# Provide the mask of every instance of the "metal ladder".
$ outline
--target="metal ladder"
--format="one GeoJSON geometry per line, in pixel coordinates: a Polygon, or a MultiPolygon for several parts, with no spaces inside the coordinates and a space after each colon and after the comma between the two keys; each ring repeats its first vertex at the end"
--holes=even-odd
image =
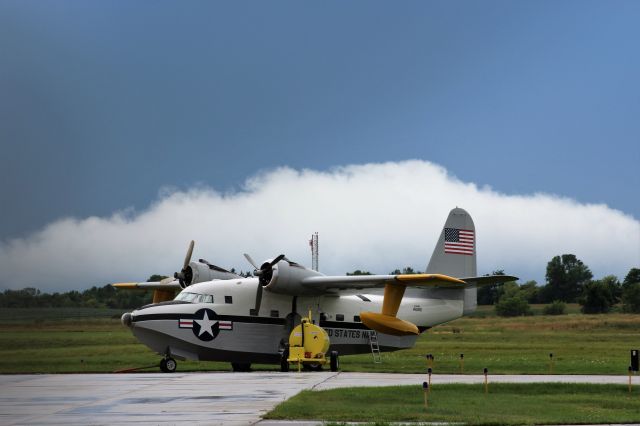
{"type": "Polygon", "coordinates": [[[377,364],[382,362],[381,357],[379,346],[377,333],[374,329],[369,332],[369,341],[373,358],[374,363],[377,364]]]}

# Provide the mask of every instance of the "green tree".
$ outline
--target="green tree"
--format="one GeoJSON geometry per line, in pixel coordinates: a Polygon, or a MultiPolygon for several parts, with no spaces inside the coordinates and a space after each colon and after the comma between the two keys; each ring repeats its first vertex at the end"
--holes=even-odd
{"type": "Polygon", "coordinates": [[[167,276],[158,274],[152,274],[147,280],[147,282],[158,282],[162,280],[163,279],[167,278],[167,276]]]}
{"type": "Polygon", "coordinates": [[[615,304],[619,302],[622,295],[622,288],[621,284],[618,279],[615,275],[607,275],[600,280],[603,284],[607,286],[612,296],[612,304],[615,304]]]}
{"type": "Polygon", "coordinates": [[[623,288],[629,285],[636,283],[640,283],[640,268],[631,268],[630,270],[624,279],[622,285],[623,288]]]}
{"type": "Polygon", "coordinates": [[[570,303],[575,302],[582,293],[584,286],[594,277],[588,267],[573,254],[564,254],[561,256],[554,256],[547,266],[546,275],[547,284],[543,291],[545,301],[555,300],[559,300],[570,303]]]}
{"type": "Polygon", "coordinates": [[[623,312],[630,313],[640,313],[640,268],[631,268],[622,283],[622,296],[621,296],[623,312]]]}
{"type": "Polygon", "coordinates": [[[514,282],[509,282],[504,284],[504,293],[500,298],[495,307],[496,314],[500,316],[507,317],[529,315],[531,314],[530,306],[521,291],[519,286],[514,282]]]}
{"type": "Polygon", "coordinates": [[[418,271],[415,271],[412,267],[408,266],[406,267],[405,267],[401,270],[397,268],[390,272],[389,275],[401,275],[418,274],[422,272],[418,271]]]}
{"type": "Polygon", "coordinates": [[[615,301],[614,296],[609,285],[601,280],[589,282],[584,287],[584,292],[579,302],[582,306],[581,311],[586,314],[596,314],[609,312],[615,301]]]}
{"type": "Polygon", "coordinates": [[[537,282],[534,280],[530,280],[520,285],[520,289],[521,293],[528,303],[538,303],[539,299],[540,287],[537,286],[537,282]]]}
{"type": "Polygon", "coordinates": [[[370,275],[372,275],[372,273],[368,271],[363,271],[358,269],[352,272],[347,272],[346,275],[349,276],[370,275]]]}
{"type": "Polygon", "coordinates": [[[640,282],[637,282],[626,285],[624,288],[622,296],[622,305],[623,312],[628,313],[640,313],[640,282]]]}
{"type": "MultiPolygon", "coordinates": [[[[498,284],[494,284],[482,286],[478,288],[477,295],[477,303],[480,305],[494,305],[499,301],[500,297],[504,292],[503,287],[504,283],[500,283],[498,284]]],[[[503,270],[494,270],[491,275],[505,275],[503,270]]],[[[484,275],[488,276],[489,274],[484,275]]]]}
{"type": "Polygon", "coordinates": [[[562,315],[566,314],[566,305],[564,302],[555,300],[550,304],[549,304],[544,308],[543,313],[546,315],[562,315]]]}

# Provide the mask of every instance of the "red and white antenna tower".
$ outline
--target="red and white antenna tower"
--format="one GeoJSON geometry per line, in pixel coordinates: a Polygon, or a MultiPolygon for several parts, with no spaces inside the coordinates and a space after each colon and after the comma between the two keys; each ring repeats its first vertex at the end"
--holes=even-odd
{"type": "Polygon", "coordinates": [[[315,232],[312,236],[310,241],[309,242],[310,248],[311,246],[312,260],[312,269],[316,271],[318,271],[319,265],[318,267],[319,253],[318,236],[318,232],[315,232]]]}

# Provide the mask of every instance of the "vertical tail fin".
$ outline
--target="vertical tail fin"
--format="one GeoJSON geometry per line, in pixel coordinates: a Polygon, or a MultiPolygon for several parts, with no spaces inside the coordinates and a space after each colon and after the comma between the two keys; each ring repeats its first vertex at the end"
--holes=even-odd
{"type": "MultiPolygon", "coordinates": [[[[448,275],[456,278],[473,277],[477,276],[476,255],[476,240],[475,227],[471,216],[463,209],[455,207],[449,214],[427,267],[426,273],[436,273],[448,275]]],[[[473,287],[464,290],[464,314],[474,312],[477,305],[477,289],[473,287]]]]}

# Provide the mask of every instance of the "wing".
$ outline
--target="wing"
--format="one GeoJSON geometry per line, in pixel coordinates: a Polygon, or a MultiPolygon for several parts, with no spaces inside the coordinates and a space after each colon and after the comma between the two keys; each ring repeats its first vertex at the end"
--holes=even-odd
{"type": "Polygon", "coordinates": [[[166,283],[160,282],[140,282],[118,283],[112,284],[112,286],[118,289],[124,289],[157,290],[174,290],[178,291],[182,289],[177,279],[166,283]]]}
{"type": "Polygon", "coordinates": [[[302,280],[302,285],[306,287],[324,291],[335,289],[340,290],[384,287],[384,295],[381,313],[367,312],[360,312],[361,321],[368,327],[383,333],[395,335],[418,335],[419,331],[416,325],[407,321],[401,320],[396,317],[406,287],[425,287],[458,288],[463,289],[467,286],[466,282],[450,276],[439,274],[405,274],[401,275],[374,275],[352,276],[323,276],[309,277],[302,280]]]}
{"type": "Polygon", "coordinates": [[[402,275],[374,275],[352,276],[319,276],[309,277],[302,280],[302,285],[308,288],[324,291],[372,288],[385,287],[384,294],[382,312],[378,313],[370,312],[360,312],[361,320],[367,327],[383,333],[394,335],[416,335],[420,332],[415,324],[395,317],[407,286],[422,288],[464,288],[510,281],[517,279],[516,277],[500,275],[498,276],[472,277],[460,279],[441,274],[404,274],[402,275]]]}
{"type": "Polygon", "coordinates": [[[326,290],[335,289],[339,290],[373,288],[381,288],[388,284],[389,285],[420,287],[464,288],[467,282],[446,275],[438,274],[406,274],[404,275],[370,275],[348,276],[319,276],[309,277],[302,280],[302,285],[306,287],[318,290],[326,290]]]}

